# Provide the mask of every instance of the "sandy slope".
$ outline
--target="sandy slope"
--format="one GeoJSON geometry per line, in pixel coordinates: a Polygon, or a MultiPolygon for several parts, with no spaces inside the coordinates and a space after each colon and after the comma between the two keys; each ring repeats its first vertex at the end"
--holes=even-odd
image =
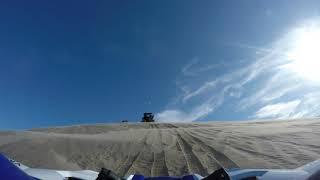
{"type": "Polygon", "coordinates": [[[316,120],[279,121],[267,122],[219,123],[166,124],[156,123],[145,124],[141,123],[132,124],[96,125],[73,126],[57,128],[38,129],[30,131],[18,132],[0,132],[0,152],[33,167],[64,169],[86,169],[99,170],[102,166],[111,169],[121,175],[136,173],[142,173],[146,175],[181,175],[189,173],[197,173],[205,175],[217,169],[220,164],[228,168],[234,167],[249,168],[294,168],[320,158],[320,119],[316,120]]]}

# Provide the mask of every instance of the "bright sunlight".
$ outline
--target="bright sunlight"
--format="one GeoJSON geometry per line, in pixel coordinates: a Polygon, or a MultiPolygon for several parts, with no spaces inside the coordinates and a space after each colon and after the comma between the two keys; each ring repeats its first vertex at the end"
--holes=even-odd
{"type": "Polygon", "coordinates": [[[310,26],[299,29],[295,35],[292,46],[293,48],[289,51],[288,56],[292,62],[288,65],[290,69],[298,75],[309,80],[314,81],[320,81],[320,30],[319,26],[310,25],[310,26]]]}

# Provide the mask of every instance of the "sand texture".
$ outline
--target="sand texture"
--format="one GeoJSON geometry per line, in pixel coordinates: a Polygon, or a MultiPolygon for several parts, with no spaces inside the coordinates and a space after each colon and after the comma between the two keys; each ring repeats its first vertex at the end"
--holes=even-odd
{"type": "Polygon", "coordinates": [[[151,123],[84,125],[39,129],[27,131],[14,131],[0,132],[0,152],[31,167],[72,170],[87,169],[98,171],[103,167],[110,169],[121,175],[126,175],[136,173],[141,173],[147,176],[172,175],[182,175],[190,173],[195,173],[206,175],[217,169],[221,165],[227,168],[239,167],[244,168],[295,168],[304,164],[320,158],[320,119],[312,120],[279,121],[261,122],[231,122],[225,123],[219,122],[197,123],[151,123]]]}

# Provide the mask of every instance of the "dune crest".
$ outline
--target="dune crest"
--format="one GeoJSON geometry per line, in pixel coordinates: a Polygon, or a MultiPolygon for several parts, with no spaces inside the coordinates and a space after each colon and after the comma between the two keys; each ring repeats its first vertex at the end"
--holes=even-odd
{"type": "Polygon", "coordinates": [[[207,175],[221,166],[228,168],[238,167],[243,168],[294,168],[320,158],[320,120],[298,120],[292,121],[248,122],[237,123],[233,122],[183,123],[179,124],[163,123],[149,123],[98,125],[84,125],[37,129],[20,132],[0,132],[0,151],[6,155],[31,167],[74,170],[83,169],[89,169],[97,171],[102,167],[110,169],[121,175],[126,175],[134,173],[141,173],[147,176],[174,175],[182,175],[190,173],[197,173],[203,175],[207,175]]]}

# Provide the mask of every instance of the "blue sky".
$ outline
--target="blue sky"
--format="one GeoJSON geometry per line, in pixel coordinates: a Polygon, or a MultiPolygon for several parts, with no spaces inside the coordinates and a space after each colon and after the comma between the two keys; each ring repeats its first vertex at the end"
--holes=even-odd
{"type": "Polygon", "coordinates": [[[123,119],[134,121],[139,120],[143,112],[154,112],[159,121],[177,121],[182,122],[212,120],[240,120],[253,119],[314,117],[320,114],[319,78],[309,78],[318,76],[313,68],[317,63],[317,52],[310,58],[303,53],[297,39],[312,34],[310,39],[317,39],[320,13],[320,3],[316,1],[199,1],[182,0],[144,1],[84,1],[80,0],[60,1],[19,1],[13,0],[2,3],[0,7],[0,111],[1,129],[20,129],[37,127],[89,123],[118,122],[123,119]],[[302,66],[304,58],[315,59],[302,66]]]}

